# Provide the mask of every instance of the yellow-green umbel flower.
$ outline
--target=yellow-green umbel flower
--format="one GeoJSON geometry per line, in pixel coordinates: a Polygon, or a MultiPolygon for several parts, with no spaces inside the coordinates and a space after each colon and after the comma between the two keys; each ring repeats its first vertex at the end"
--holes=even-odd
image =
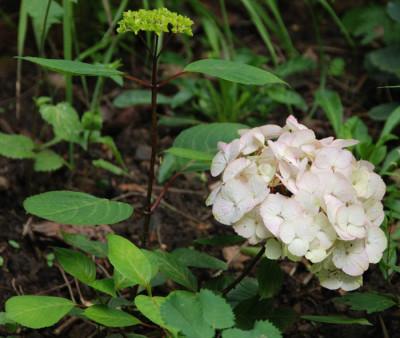
{"type": "Polygon", "coordinates": [[[123,19],[119,22],[119,26],[117,30],[119,34],[131,31],[137,34],[140,30],[147,31],[154,31],[158,36],[163,32],[169,32],[169,25],[171,25],[171,31],[174,33],[183,33],[192,36],[193,34],[191,28],[194,22],[189,18],[170,11],[164,7],[159,9],[150,10],[128,11],[123,13],[123,19]]]}

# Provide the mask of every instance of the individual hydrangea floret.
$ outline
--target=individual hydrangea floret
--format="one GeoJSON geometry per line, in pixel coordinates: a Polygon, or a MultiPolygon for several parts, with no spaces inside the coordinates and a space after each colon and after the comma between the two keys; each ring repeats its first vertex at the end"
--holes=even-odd
{"type": "Polygon", "coordinates": [[[129,10],[123,13],[123,19],[119,21],[117,31],[120,34],[127,32],[133,32],[137,35],[140,30],[147,31],[152,31],[159,35],[163,32],[169,32],[178,33],[183,33],[191,36],[193,35],[191,27],[194,23],[190,18],[180,15],[165,8],[161,8],[159,9],[147,10],[141,9],[137,11],[133,11],[129,10]]]}
{"type": "Polygon", "coordinates": [[[349,150],[343,148],[355,145],[359,141],[336,139],[330,137],[318,140],[314,132],[290,116],[283,128],[275,125],[269,125],[239,131],[240,138],[236,139],[229,143],[220,142],[218,146],[219,150],[211,164],[211,173],[213,177],[220,176],[222,182],[211,192],[206,205],[213,205],[213,216],[221,223],[232,226],[238,234],[248,239],[250,244],[264,243],[266,249],[265,254],[270,259],[288,258],[295,261],[304,256],[311,264],[311,271],[317,275],[322,286],[331,289],[341,288],[347,291],[354,290],[362,285],[362,276],[371,264],[378,263],[387,245],[386,235],[379,227],[384,219],[382,200],[386,187],[381,177],[373,172],[375,166],[364,160],[357,161],[349,150]]]}

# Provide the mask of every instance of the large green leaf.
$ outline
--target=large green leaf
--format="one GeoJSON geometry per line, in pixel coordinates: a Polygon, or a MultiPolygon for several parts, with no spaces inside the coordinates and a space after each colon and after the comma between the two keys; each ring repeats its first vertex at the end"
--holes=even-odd
{"type": "Polygon", "coordinates": [[[61,156],[57,154],[52,151],[42,151],[35,156],[34,170],[37,171],[51,171],[56,170],[60,168],[65,164],[65,160],[61,156]]]}
{"type": "Polygon", "coordinates": [[[190,297],[183,294],[175,293],[170,295],[161,306],[162,319],[170,326],[181,329],[186,336],[194,338],[209,338],[214,337],[215,330],[210,327],[204,320],[202,314],[202,308],[201,303],[190,297]]]}
{"type": "Polygon", "coordinates": [[[269,258],[263,258],[259,265],[257,271],[257,275],[259,287],[259,290],[261,298],[270,298],[274,296],[278,292],[282,285],[283,281],[283,274],[281,269],[279,265],[276,261],[268,259],[269,258]]]}
{"type": "Polygon", "coordinates": [[[172,147],[164,151],[167,153],[172,154],[174,154],[173,155],[187,159],[194,160],[203,161],[211,163],[214,157],[214,154],[184,148],[172,147]]]}
{"type": "MultiPolygon", "coordinates": [[[[123,92],[114,99],[113,105],[118,108],[124,108],[136,105],[147,104],[151,104],[151,91],[147,90],[128,90],[123,92]]],[[[168,97],[159,93],[157,96],[157,104],[170,104],[172,100],[168,97]]]]}
{"type": "Polygon", "coordinates": [[[158,325],[167,329],[176,336],[179,331],[179,329],[169,326],[163,320],[161,315],[160,308],[167,298],[162,297],[151,297],[143,295],[138,295],[135,299],[135,304],[138,310],[146,317],[154,323],[158,325]]]}
{"type": "Polygon", "coordinates": [[[114,268],[130,280],[147,287],[152,276],[152,270],[151,263],[143,252],[128,240],[120,236],[108,234],[109,246],[109,259],[114,268]]]}
{"type": "Polygon", "coordinates": [[[156,250],[155,252],[159,260],[160,265],[160,269],[167,277],[193,291],[197,291],[197,280],[188,268],[184,265],[176,258],[172,255],[161,251],[162,250],[156,250]]]}
{"type": "Polygon", "coordinates": [[[339,316],[328,316],[308,315],[306,316],[301,316],[302,319],[310,320],[311,321],[327,323],[336,324],[355,324],[368,325],[372,325],[367,319],[363,318],[354,318],[339,316]]]}
{"type": "Polygon", "coordinates": [[[184,68],[184,72],[199,72],[205,74],[210,75],[229,81],[251,85],[261,85],[278,83],[283,84],[287,83],[271,73],[259,68],[242,63],[233,61],[213,59],[205,59],[203,60],[195,61],[184,68]]]}
{"type": "Polygon", "coordinates": [[[212,269],[223,270],[228,270],[228,264],[220,260],[205,253],[197,251],[198,250],[187,248],[179,248],[175,250],[170,254],[176,257],[179,261],[187,266],[191,266],[195,267],[212,269]]]}
{"type": "Polygon", "coordinates": [[[57,297],[39,296],[15,296],[8,300],[5,305],[7,317],[19,323],[24,326],[36,329],[50,326],[56,323],[73,308],[75,307],[75,303],[67,299],[57,297]]]}
{"type": "MultiPolygon", "coordinates": [[[[228,143],[239,137],[237,130],[249,128],[245,125],[236,123],[211,123],[211,124],[195,126],[182,131],[175,140],[173,144],[173,148],[180,148],[213,154],[216,154],[218,150],[217,145],[220,141],[228,143]]],[[[209,170],[210,166],[210,162],[200,161],[195,161],[181,157],[173,156],[174,160],[175,168],[178,171],[184,168],[184,172],[188,172],[209,170]]],[[[163,170],[164,163],[160,166],[160,170],[163,170]]]]}
{"type": "Polygon", "coordinates": [[[223,331],[222,338],[262,338],[266,337],[271,338],[281,338],[282,336],[281,332],[271,323],[267,320],[259,321],[255,322],[253,329],[248,331],[242,330],[235,328],[223,331]]]}
{"type": "Polygon", "coordinates": [[[351,310],[365,310],[368,314],[385,310],[397,304],[396,302],[386,297],[380,295],[374,294],[365,294],[357,292],[353,293],[348,293],[341,297],[334,298],[335,301],[343,303],[351,306],[351,310]]]}
{"type": "Polygon", "coordinates": [[[269,98],[270,98],[274,101],[278,102],[282,104],[293,105],[299,108],[299,109],[306,110],[308,109],[308,107],[301,95],[294,91],[283,87],[274,86],[267,89],[267,93],[269,98]]]}
{"type": "Polygon", "coordinates": [[[94,264],[87,256],[80,252],[64,248],[55,247],[55,252],[56,250],[58,260],[61,266],[65,271],[79,280],[85,284],[89,284],[95,280],[96,274],[96,268],[94,264]]]}
{"type": "Polygon", "coordinates": [[[93,282],[87,284],[89,285],[93,288],[100,291],[112,296],[113,297],[117,297],[115,290],[115,286],[114,279],[112,278],[104,278],[104,279],[92,281],[93,282]]]}
{"type": "Polygon", "coordinates": [[[24,201],[24,207],[27,212],[46,219],[57,222],[75,225],[89,225],[112,224],[117,223],[130,217],[134,209],[128,204],[95,197],[85,193],[69,191],[52,191],[30,197],[24,201]]]}
{"type": "Polygon", "coordinates": [[[371,62],[377,67],[381,70],[387,72],[397,74],[395,75],[400,76],[400,61],[398,57],[400,50],[400,44],[392,44],[390,46],[373,51],[368,54],[371,62]]]}
{"type": "Polygon", "coordinates": [[[72,141],[80,144],[84,147],[82,135],[83,127],[80,121],[79,116],[75,109],[67,102],[62,102],[55,105],[51,105],[47,104],[41,105],[39,109],[40,113],[45,121],[53,126],[54,134],[58,139],[68,141],[72,141]]]}
{"type": "Polygon", "coordinates": [[[67,242],[84,251],[97,257],[102,258],[106,258],[108,254],[108,245],[104,243],[96,241],[90,240],[87,236],[79,234],[71,234],[60,231],[60,233],[67,242]]]}
{"type": "Polygon", "coordinates": [[[112,77],[110,76],[120,75],[124,74],[124,73],[115,69],[108,68],[103,65],[96,65],[85,63],[79,61],[75,61],[60,59],[49,59],[34,57],[22,57],[23,60],[29,61],[40,65],[53,71],[69,75],[97,76],[112,77]]]}
{"type": "Polygon", "coordinates": [[[316,104],[322,107],[327,116],[330,121],[336,135],[339,135],[340,131],[340,127],[343,121],[343,110],[342,105],[339,94],[337,92],[325,89],[321,89],[316,92],[315,97],[316,104]]]}
{"type": "Polygon", "coordinates": [[[388,135],[389,135],[392,130],[400,124],[400,107],[397,107],[388,117],[386,120],[385,124],[380,136],[380,140],[379,141],[388,135]]]}
{"type": "Polygon", "coordinates": [[[123,311],[116,309],[112,309],[105,305],[94,305],[87,308],[82,314],[96,322],[108,327],[123,327],[136,325],[140,323],[140,320],[133,316],[123,311]]]}
{"type": "Polygon", "coordinates": [[[0,154],[7,157],[16,159],[31,158],[35,157],[33,150],[35,146],[34,142],[26,136],[22,135],[11,135],[5,134],[0,132],[0,154]]]}
{"type": "Polygon", "coordinates": [[[206,289],[202,289],[198,295],[198,299],[202,306],[202,311],[204,320],[214,329],[223,329],[231,327],[235,324],[235,317],[232,310],[230,306],[222,296],[216,295],[211,291],[206,289]]]}

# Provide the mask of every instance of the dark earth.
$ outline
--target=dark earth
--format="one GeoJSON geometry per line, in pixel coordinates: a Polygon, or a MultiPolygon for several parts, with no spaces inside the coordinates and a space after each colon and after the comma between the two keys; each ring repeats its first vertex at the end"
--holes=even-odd
{"type": "MultiPolygon", "coordinates": [[[[66,168],[47,173],[35,173],[29,160],[11,160],[0,156],[0,255],[4,260],[0,273],[0,311],[4,311],[4,301],[15,295],[45,295],[69,297],[65,278],[69,280],[75,290],[75,283],[70,275],[65,277],[55,263],[49,268],[46,257],[53,252],[51,246],[69,247],[58,234],[59,229],[69,232],[83,233],[94,239],[105,241],[105,233],[112,232],[124,236],[136,244],[140,243],[141,229],[141,217],[135,216],[120,224],[95,228],[65,227],[30,216],[22,207],[25,197],[42,192],[63,189],[86,192],[97,196],[124,201],[139,209],[144,205],[149,165],[151,121],[149,107],[145,105],[122,110],[112,107],[111,100],[124,90],[107,80],[100,108],[105,119],[102,134],[113,137],[129,169],[131,178],[117,176],[91,166],[91,159],[102,158],[112,161],[112,155],[106,147],[91,145],[88,153],[75,146],[75,162],[78,166],[72,171],[66,168]]],[[[365,311],[350,311],[347,305],[331,301],[345,292],[327,290],[320,286],[317,279],[308,272],[305,261],[296,262],[284,261],[280,262],[284,274],[283,287],[274,298],[274,306],[288,307],[297,312],[298,318],[283,335],[287,337],[400,337],[400,311],[395,308],[367,315],[365,311]],[[301,319],[300,315],[336,315],[368,319],[374,326],[314,323],[301,319]]],[[[194,239],[234,233],[232,229],[215,221],[205,201],[215,180],[207,172],[202,174],[185,174],[176,180],[153,216],[149,247],[170,251],[191,246],[223,260],[230,260],[230,274],[235,276],[240,274],[247,262],[247,257],[225,249],[221,246],[210,247],[193,243],[194,239]]],[[[48,95],[47,83],[37,86],[37,69],[33,64],[23,63],[21,118],[16,118],[15,105],[16,59],[12,58],[17,54],[17,29],[19,13],[19,1],[3,1],[0,6],[13,25],[0,17],[0,131],[9,134],[42,135],[40,139],[35,137],[37,143],[51,139],[51,130],[42,129],[42,122],[31,97],[48,95]]],[[[325,51],[329,58],[340,56],[346,61],[345,74],[339,80],[328,76],[327,87],[340,92],[346,118],[357,115],[368,125],[373,136],[378,134],[382,126],[368,119],[366,112],[375,105],[386,99],[376,82],[368,78],[363,67],[363,51],[361,47],[354,53],[328,15],[322,15],[319,25],[325,51]]],[[[306,11],[303,1],[285,1],[284,19],[299,53],[318,59],[318,49],[309,16],[298,14],[306,11]]],[[[95,326],[84,321],[65,318],[53,327],[39,330],[19,329],[13,336],[20,337],[94,337],[98,333],[95,326]]],[[[239,5],[232,5],[228,10],[232,30],[245,45],[257,53],[267,54],[265,46],[239,5]]],[[[313,105],[314,92],[319,88],[319,71],[309,71],[297,76],[290,84],[306,101],[309,107],[313,105]]],[[[294,110],[298,120],[316,131],[318,137],[331,136],[333,132],[323,112],[318,109],[311,120],[306,112],[294,110]]],[[[364,275],[364,286],[357,291],[390,293],[390,289],[383,278],[378,265],[372,265],[364,275]]],[[[124,69],[139,78],[148,78],[148,72],[142,71],[144,59],[120,49],[124,69]]],[[[159,127],[159,161],[163,150],[169,147],[182,128],[159,127]]],[[[57,58],[55,51],[62,53],[62,25],[54,25],[50,37],[54,47],[46,46],[46,57],[57,58]]],[[[197,22],[194,28],[195,33],[191,43],[194,55],[193,60],[206,57],[200,41],[204,35],[201,25],[197,22]]],[[[288,115],[286,108],[282,106],[271,113],[266,123],[282,124],[288,115]]],[[[74,100],[78,112],[85,112],[80,82],[74,78],[74,100]]],[[[25,55],[37,56],[32,32],[28,32],[25,55]]],[[[61,144],[52,149],[68,158],[68,146],[61,144]]],[[[80,285],[83,298],[89,301],[94,295],[84,285],[80,285]]],[[[178,285],[169,284],[155,291],[161,295],[173,290],[178,285]]],[[[194,270],[200,281],[211,277],[211,272],[194,270]]],[[[212,1],[204,1],[209,9],[220,15],[217,5],[212,1]]],[[[184,52],[178,38],[170,46],[176,52],[184,52]]],[[[111,267],[104,261],[99,261],[99,275],[111,267]]],[[[59,90],[53,102],[64,101],[63,90],[59,90]]],[[[395,290],[400,291],[400,277],[395,278],[392,282],[395,290]]],[[[154,192],[156,196],[161,192],[162,186],[156,182],[154,192]]],[[[174,93],[174,86],[165,86],[165,94],[174,93]]],[[[168,114],[168,107],[159,107],[159,115],[168,114]]],[[[0,336],[8,336],[5,328],[0,326],[0,336]]],[[[254,268],[250,275],[255,278],[257,272],[254,268]]],[[[131,84],[124,83],[126,88],[131,88],[131,84]]],[[[208,122],[200,114],[198,118],[208,122]]]]}

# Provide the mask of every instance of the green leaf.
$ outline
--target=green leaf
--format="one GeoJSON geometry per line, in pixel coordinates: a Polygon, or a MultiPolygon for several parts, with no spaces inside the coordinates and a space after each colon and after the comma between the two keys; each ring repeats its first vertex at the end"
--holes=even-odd
{"type": "Polygon", "coordinates": [[[228,270],[228,264],[203,252],[200,252],[194,249],[184,248],[179,248],[170,253],[182,263],[187,266],[220,270],[228,270]]]}
{"type": "Polygon", "coordinates": [[[5,134],[0,132],[0,155],[11,158],[15,159],[32,158],[36,156],[33,150],[35,146],[34,142],[26,136],[22,135],[11,135],[5,134]]]}
{"type": "Polygon", "coordinates": [[[400,44],[392,44],[393,45],[373,51],[369,53],[369,60],[378,68],[383,71],[396,74],[396,76],[400,76],[400,61],[397,56],[399,55],[400,51],[400,44]]]}
{"type": "Polygon", "coordinates": [[[126,171],[119,167],[109,162],[102,159],[97,159],[99,160],[93,160],[92,163],[94,167],[103,169],[108,171],[116,175],[121,175],[125,176],[130,177],[130,176],[126,171]]]}
{"type": "Polygon", "coordinates": [[[117,297],[115,290],[114,279],[112,278],[103,278],[105,279],[97,280],[96,280],[90,283],[88,283],[88,285],[95,289],[105,293],[112,296],[113,297],[117,297]]]}
{"type": "Polygon", "coordinates": [[[392,149],[386,157],[384,162],[380,170],[380,175],[390,170],[390,168],[396,165],[400,160],[400,148],[398,147],[399,148],[392,149]]]}
{"type": "Polygon", "coordinates": [[[198,298],[202,306],[203,317],[208,324],[214,329],[223,329],[231,327],[235,324],[235,317],[233,313],[232,309],[223,297],[216,295],[211,291],[206,289],[201,289],[199,295],[198,293],[198,298]]]}
{"type": "Polygon", "coordinates": [[[165,328],[176,336],[180,330],[178,329],[167,325],[162,318],[160,308],[164,303],[166,299],[165,297],[151,297],[143,295],[138,295],[135,299],[135,304],[138,310],[146,317],[154,323],[160,326],[165,328]]]}
{"type": "Polygon", "coordinates": [[[140,323],[140,320],[133,316],[123,311],[116,309],[109,308],[105,305],[94,305],[87,308],[83,313],[83,315],[96,322],[108,327],[123,327],[136,325],[140,323]]]}
{"type": "Polygon", "coordinates": [[[102,258],[106,258],[108,254],[108,245],[104,243],[96,241],[90,240],[87,236],[79,234],[70,234],[60,231],[60,233],[67,242],[84,251],[97,257],[102,258]]]}
{"type": "Polygon", "coordinates": [[[223,331],[222,338],[266,338],[264,337],[273,338],[280,338],[282,337],[281,333],[273,324],[266,320],[264,321],[258,321],[254,323],[254,329],[246,331],[235,328],[223,331]]]}
{"type": "Polygon", "coordinates": [[[286,89],[288,88],[275,86],[274,87],[268,88],[267,91],[266,91],[270,99],[271,99],[282,104],[293,105],[297,107],[302,110],[306,110],[309,108],[308,107],[304,100],[299,94],[292,90],[286,89]]]}
{"type": "MultiPolygon", "coordinates": [[[[114,99],[113,105],[118,108],[125,108],[137,105],[147,104],[151,104],[151,91],[147,90],[128,90],[123,92],[114,99]]],[[[161,94],[157,94],[157,104],[171,104],[171,99],[166,96],[161,94]]]]}
{"type": "Polygon", "coordinates": [[[156,276],[159,271],[159,261],[157,256],[154,252],[144,249],[140,249],[141,251],[146,257],[149,263],[151,273],[150,274],[150,279],[151,279],[156,276]]]}
{"type": "MultiPolygon", "coordinates": [[[[175,140],[172,147],[182,148],[214,154],[216,154],[218,150],[217,146],[218,142],[230,142],[240,136],[237,133],[238,130],[248,128],[248,127],[242,124],[232,123],[211,123],[211,124],[195,126],[182,131],[175,140]]],[[[194,161],[174,156],[175,168],[178,171],[184,168],[184,172],[202,171],[209,170],[210,166],[210,163],[202,161],[194,161]]],[[[163,163],[160,168],[162,171],[163,163]]]]}
{"type": "Polygon", "coordinates": [[[251,298],[257,295],[258,291],[258,283],[256,279],[250,278],[245,278],[232,290],[227,294],[227,299],[229,303],[233,306],[235,306],[239,303],[243,301],[251,298]]]}
{"type": "Polygon", "coordinates": [[[203,161],[211,163],[215,155],[216,154],[212,154],[205,152],[203,152],[189,149],[174,147],[172,147],[164,151],[167,153],[173,154],[173,155],[187,159],[203,161]]]}
{"type": "Polygon", "coordinates": [[[400,22],[400,4],[398,0],[394,0],[396,1],[392,1],[388,2],[386,7],[388,15],[390,16],[390,18],[397,22],[400,22]]]}
{"type": "Polygon", "coordinates": [[[80,192],[66,191],[52,191],[30,197],[24,201],[24,207],[27,212],[46,219],[57,222],[75,225],[89,225],[112,224],[117,223],[130,217],[133,211],[132,207],[126,203],[111,201],[80,192]]]}
{"type": "Polygon", "coordinates": [[[363,318],[354,318],[338,316],[318,316],[311,315],[307,316],[301,316],[302,319],[310,320],[311,321],[327,323],[334,324],[349,324],[372,325],[367,319],[363,318]]]}
{"type": "Polygon", "coordinates": [[[337,297],[333,299],[334,301],[344,303],[351,306],[350,307],[351,310],[356,310],[367,311],[367,315],[368,314],[385,310],[397,304],[392,300],[383,296],[375,294],[365,294],[357,292],[352,293],[348,293],[341,297],[337,297]]]}
{"type": "Polygon", "coordinates": [[[293,324],[296,320],[297,316],[296,312],[290,308],[286,307],[281,307],[274,309],[272,313],[268,316],[268,320],[274,324],[277,328],[283,332],[285,332],[289,326],[293,324]]]}
{"type": "Polygon", "coordinates": [[[109,242],[109,259],[114,268],[129,279],[147,288],[151,278],[152,270],[149,261],[144,253],[132,243],[128,240],[120,236],[109,234],[107,235],[109,242]]]}
{"type": "Polygon", "coordinates": [[[40,106],[39,110],[42,117],[45,121],[53,126],[54,134],[58,139],[68,141],[72,141],[80,144],[84,147],[82,136],[83,127],[80,121],[79,116],[75,109],[67,102],[61,102],[56,105],[52,105],[46,104],[40,106]]]}
{"type": "Polygon", "coordinates": [[[274,296],[280,289],[283,283],[283,274],[281,269],[279,265],[275,260],[271,260],[267,258],[263,258],[261,261],[257,270],[257,277],[259,286],[259,290],[261,298],[270,298],[274,296]]]}
{"type": "Polygon", "coordinates": [[[251,329],[254,325],[257,320],[264,320],[268,318],[272,310],[272,298],[264,299],[260,299],[257,295],[250,298],[246,299],[242,301],[234,308],[234,312],[236,317],[236,327],[243,329],[251,329]]]}
{"type": "Polygon", "coordinates": [[[167,323],[167,325],[181,329],[185,335],[194,338],[208,338],[214,337],[215,330],[210,327],[203,319],[202,312],[202,307],[200,303],[194,299],[182,294],[174,293],[166,298],[165,302],[161,306],[162,319],[167,323]]]}
{"type": "Polygon", "coordinates": [[[336,135],[339,135],[341,125],[343,121],[343,110],[342,105],[339,94],[337,92],[325,89],[321,89],[316,92],[315,97],[315,101],[317,105],[321,106],[330,121],[336,135]]]}
{"type": "Polygon", "coordinates": [[[382,131],[379,139],[381,139],[385,137],[390,134],[392,130],[400,124],[400,106],[393,111],[392,112],[386,120],[385,124],[382,131]]]}
{"type": "Polygon", "coordinates": [[[41,296],[16,296],[11,298],[6,302],[5,306],[7,317],[21,324],[21,325],[35,329],[51,326],[56,323],[76,305],[75,303],[67,299],[57,297],[41,296]]]}
{"type": "Polygon", "coordinates": [[[35,155],[34,171],[51,171],[56,170],[60,168],[65,164],[65,160],[59,155],[51,151],[43,151],[35,155]]]}
{"type": "Polygon", "coordinates": [[[393,111],[394,110],[399,106],[399,102],[388,102],[390,103],[386,103],[375,106],[370,110],[368,111],[368,115],[373,119],[379,121],[385,121],[393,111]]]}
{"type": "Polygon", "coordinates": [[[75,277],[82,282],[86,284],[89,284],[95,280],[96,276],[96,268],[93,262],[85,255],[77,251],[72,250],[58,247],[54,247],[55,252],[56,250],[58,260],[62,268],[68,273],[75,277]]]}
{"type": "Polygon", "coordinates": [[[193,240],[193,242],[200,244],[211,245],[227,245],[239,243],[244,241],[246,240],[242,237],[237,235],[228,235],[224,236],[218,236],[193,240]]]}
{"type": "Polygon", "coordinates": [[[271,73],[256,67],[248,65],[243,63],[225,60],[211,59],[205,59],[203,60],[195,61],[184,68],[184,72],[199,72],[205,74],[214,76],[228,81],[251,85],[261,85],[278,83],[283,84],[288,84],[271,73]]]}
{"type": "Polygon", "coordinates": [[[129,279],[123,275],[116,269],[114,269],[114,277],[115,291],[118,291],[125,288],[130,287],[139,284],[129,279]]]}
{"type": "Polygon", "coordinates": [[[22,57],[21,59],[35,63],[56,72],[69,75],[97,76],[111,77],[111,76],[124,74],[124,73],[115,69],[107,68],[106,66],[98,64],[94,65],[77,61],[66,60],[62,59],[49,59],[34,57],[22,57]]]}
{"type": "Polygon", "coordinates": [[[96,136],[92,138],[91,137],[91,142],[101,143],[106,145],[111,151],[121,166],[124,170],[128,170],[125,164],[119,151],[118,150],[112,137],[108,136],[96,136]]]}
{"type": "Polygon", "coordinates": [[[197,281],[193,274],[192,274],[190,270],[171,254],[165,253],[160,250],[156,250],[155,253],[159,260],[160,265],[160,269],[167,277],[193,291],[197,291],[197,281]]]}

